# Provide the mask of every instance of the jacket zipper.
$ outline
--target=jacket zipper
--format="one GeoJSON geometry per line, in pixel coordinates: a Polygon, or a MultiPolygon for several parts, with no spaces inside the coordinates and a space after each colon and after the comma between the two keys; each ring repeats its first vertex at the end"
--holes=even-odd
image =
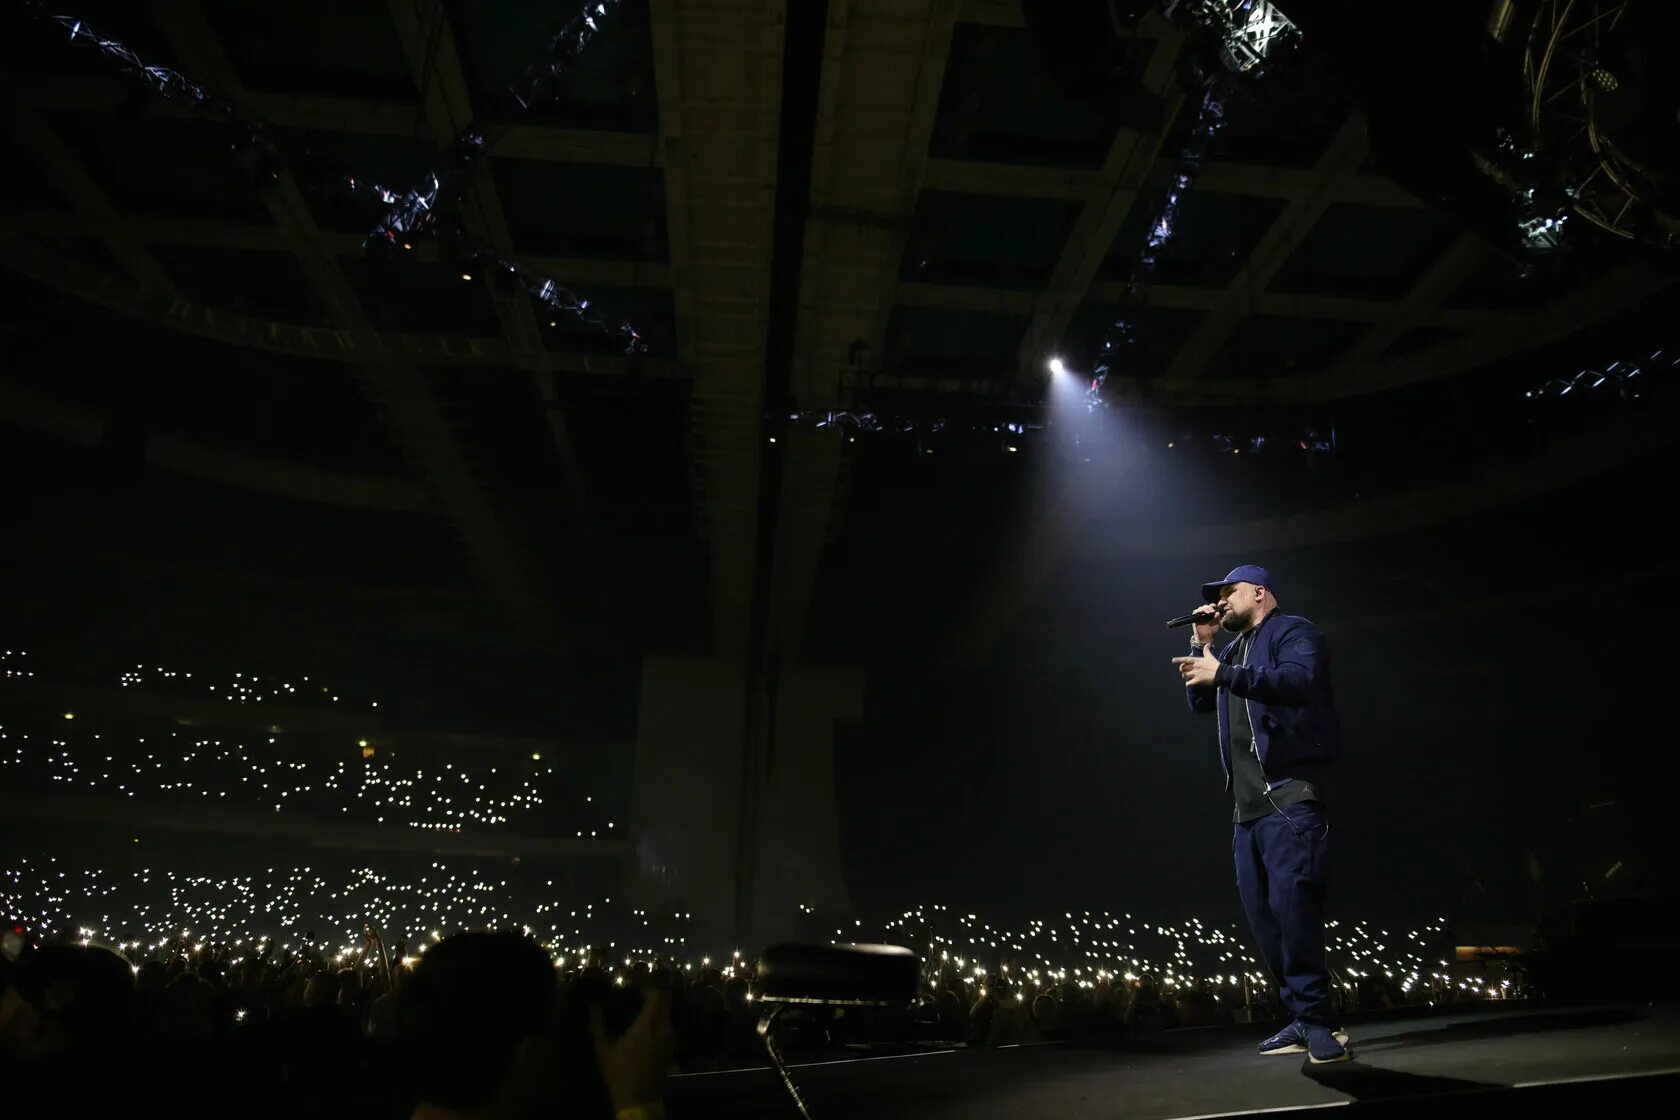
{"type": "MultiPolygon", "coordinates": [[[[1221,757],[1222,767],[1227,776],[1228,785],[1234,781],[1233,767],[1227,756],[1227,752],[1224,745],[1226,741],[1223,716],[1217,702],[1218,689],[1216,684],[1215,689],[1216,743],[1221,751],[1221,757]]],[[[1226,695],[1229,699],[1229,691],[1226,695]]]]}
{"type": "Polygon", "coordinates": [[[1227,739],[1222,715],[1217,703],[1217,692],[1216,695],[1216,721],[1217,732],[1216,743],[1221,744],[1221,762],[1226,774],[1228,783],[1234,780],[1233,767],[1223,746],[1227,739]]]}
{"type": "Polygon", "coordinates": [[[1245,714],[1249,716],[1251,731],[1251,749],[1261,773],[1267,796],[1271,793],[1273,788],[1264,766],[1258,744],[1258,736],[1253,722],[1248,700],[1244,697],[1243,702],[1245,710],[1245,714]]]}
{"type": "MultiPolygon", "coordinates": [[[[1257,728],[1253,720],[1249,701],[1246,697],[1241,699],[1250,725],[1251,749],[1261,773],[1265,789],[1265,793],[1269,796],[1272,791],[1272,784],[1266,772],[1259,748],[1257,728]]],[[[1247,667],[1247,661],[1252,652],[1252,646],[1257,637],[1257,633],[1250,639],[1248,647],[1244,651],[1242,666],[1247,667]]]]}

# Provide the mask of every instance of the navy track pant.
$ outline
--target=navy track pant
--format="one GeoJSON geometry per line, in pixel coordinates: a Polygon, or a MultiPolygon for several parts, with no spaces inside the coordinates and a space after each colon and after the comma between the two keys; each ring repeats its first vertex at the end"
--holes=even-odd
{"type": "Polygon", "coordinates": [[[1262,957],[1279,986],[1282,1003],[1299,1020],[1331,1026],[1330,983],[1326,967],[1324,911],[1329,875],[1328,816],[1321,802],[1309,801],[1284,806],[1259,820],[1234,825],[1233,851],[1240,896],[1262,957]]]}

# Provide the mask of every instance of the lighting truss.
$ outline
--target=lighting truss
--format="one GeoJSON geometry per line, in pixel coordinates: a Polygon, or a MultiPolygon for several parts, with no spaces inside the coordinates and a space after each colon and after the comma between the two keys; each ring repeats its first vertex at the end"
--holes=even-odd
{"type": "Polygon", "coordinates": [[[88,45],[115,61],[124,72],[160,96],[189,101],[202,108],[231,117],[237,116],[232,106],[212,96],[205,87],[166,67],[146,63],[130,48],[121,42],[98,33],[79,17],[52,13],[38,0],[23,0],[23,7],[38,18],[57,24],[68,34],[71,43],[88,45]]]}
{"type": "Polygon", "coordinates": [[[515,105],[524,110],[554,95],[557,82],[570,69],[622,0],[589,0],[578,13],[551,39],[543,56],[526,67],[519,83],[510,89],[515,105]]]}
{"type": "MultiPolygon", "coordinates": [[[[439,167],[410,189],[400,190],[347,175],[337,180],[355,194],[373,194],[386,208],[378,224],[364,245],[393,253],[411,252],[420,237],[438,235],[440,214],[455,209],[490,145],[483,130],[474,122],[446,147],[439,167]]],[[[27,12],[64,30],[73,45],[88,45],[113,61],[123,73],[161,97],[184,101],[232,126],[236,134],[235,149],[246,151],[269,178],[277,177],[285,162],[265,122],[249,116],[202,84],[168,67],[147,63],[125,43],[97,32],[79,17],[52,13],[40,0],[19,0],[27,12]]],[[[648,349],[644,336],[627,320],[614,327],[592,301],[510,259],[503,258],[481,243],[463,245],[459,238],[451,247],[463,265],[509,280],[553,313],[572,315],[622,340],[627,354],[640,354],[648,349]]],[[[554,94],[558,83],[623,0],[591,0],[547,44],[540,59],[526,67],[519,82],[509,90],[514,105],[523,110],[554,94]]]]}
{"type": "MultiPolygon", "coordinates": [[[[1541,0],[1526,46],[1522,69],[1531,145],[1559,168],[1568,209],[1596,227],[1624,239],[1666,249],[1680,248],[1680,216],[1663,208],[1664,177],[1632,157],[1598,115],[1600,97],[1612,93],[1631,76],[1617,73],[1610,60],[1619,56],[1618,38],[1625,42],[1625,17],[1636,0],[1541,0]]],[[[1549,232],[1543,221],[1552,215],[1524,215],[1521,231],[1526,238],[1549,232]],[[1538,217],[1540,229],[1530,229],[1538,217]]]]}
{"type": "MultiPolygon", "coordinates": [[[[1222,81],[1214,80],[1204,89],[1189,140],[1179,156],[1172,183],[1146,236],[1144,245],[1132,267],[1124,291],[1123,304],[1140,300],[1145,284],[1153,277],[1160,254],[1175,234],[1177,217],[1183,200],[1192,187],[1213,139],[1223,127],[1227,92],[1222,81]]],[[[1136,329],[1131,316],[1123,309],[1105,333],[1085,396],[1087,411],[1094,411],[1105,404],[1102,391],[1114,363],[1135,339],[1136,329]]]]}
{"type": "Polygon", "coordinates": [[[1271,0],[1168,0],[1164,9],[1169,18],[1181,12],[1190,15],[1216,34],[1220,40],[1219,58],[1229,69],[1238,73],[1249,73],[1261,68],[1268,59],[1298,41],[1300,33],[1293,23],[1271,0]]]}
{"type": "MultiPolygon", "coordinates": [[[[483,126],[475,121],[468,124],[443,152],[442,165],[407,191],[397,192],[375,187],[389,207],[368,238],[397,245],[431,232],[441,204],[454,205],[464,192],[472,174],[489,149],[483,126]]],[[[508,89],[513,104],[522,111],[555,95],[560,79],[569,71],[622,0],[591,0],[550,40],[538,60],[526,66],[518,83],[508,89]]]]}
{"type": "Polygon", "coordinates": [[[1570,376],[1553,378],[1524,391],[1524,398],[1532,400],[1559,400],[1579,392],[1583,398],[1590,397],[1596,392],[1613,391],[1625,398],[1638,398],[1644,376],[1653,369],[1680,367],[1680,352],[1672,353],[1657,349],[1641,358],[1612,361],[1600,367],[1584,369],[1570,376]]]}
{"type": "Polygon", "coordinates": [[[609,323],[602,309],[587,298],[514,262],[497,258],[495,264],[526,293],[552,312],[574,316],[588,325],[619,337],[627,354],[646,353],[648,343],[631,321],[623,320],[615,327],[609,323]]]}
{"type": "MultiPolygon", "coordinates": [[[[1016,420],[978,417],[956,418],[895,413],[864,407],[847,410],[806,410],[790,412],[788,419],[795,424],[834,431],[854,440],[859,436],[874,437],[914,436],[919,440],[944,433],[945,439],[992,440],[1002,451],[1017,452],[1027,445],[1060,436],[1080,447],[1090,447],[1090,440],[1076,429],[1044,419],[1044,409],[1035,410],[1039,418],[1018,407],[1016,420]]],[[[1176,435],[1165,436],[1167,449],[1208,449],[1219,453],[1330,454],[1339,449],[1334,424],[1325,429],[1316,426],[1278,427],[1266,433],[1239,433],[1185,430],[1162,425],[1164,431],[1177,431],[1176,435]]]]}

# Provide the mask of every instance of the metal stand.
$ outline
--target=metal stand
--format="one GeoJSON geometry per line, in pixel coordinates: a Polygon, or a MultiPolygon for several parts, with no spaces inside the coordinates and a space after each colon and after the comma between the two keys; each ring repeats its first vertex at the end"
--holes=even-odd
{"type": "Polygon", "coordinates": [[[781,1078],[803,1120],[812,1118],[777,1046],[774,1030],[787,1005],[821,1008],[853,1007],[908,1008],[916,994],[919,962],[914,952],[899,946],[864,944],[815,944],[785,943],[768,947],[761,955],[753,988],[748,998],[759,1000],[764,1014],[757,1027],[772,1065],[781,1078]]]}
{"type": "Polygon", "coordinates": [[[813,1120],[775,1044],[773,1036],[773,1028],[775,1021],[785,1008],[778,1007],[760,1021],[757,1027],[758,1034],[763,1038],[770,1061],[782,1080],[804,1120],[813,1120]]]}

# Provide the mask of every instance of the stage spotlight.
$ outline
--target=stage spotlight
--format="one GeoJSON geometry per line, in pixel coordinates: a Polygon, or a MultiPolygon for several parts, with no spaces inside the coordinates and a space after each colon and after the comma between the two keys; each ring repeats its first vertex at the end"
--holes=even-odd
{"type": "Polygon", "coordinates": [[[1060,375],[1065,372],[1066,367],[1059,357],[1054,357],[1049,360],[1048,365],[1049,372],[1054,375],[1060,375]]]}

